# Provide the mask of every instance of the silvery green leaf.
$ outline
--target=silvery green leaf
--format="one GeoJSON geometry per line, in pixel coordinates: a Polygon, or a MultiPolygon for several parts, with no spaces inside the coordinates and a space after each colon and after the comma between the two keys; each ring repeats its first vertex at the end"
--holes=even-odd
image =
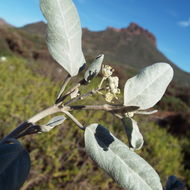
{"type": "Polygon", "coordinates": [[[160,182],[160,178],[153,168],[142,158],[134,152],[130,150],[127,146],[115,137],[106,129],[102,126],[98,124],[92,124],[86,128],[85,133],[85,145],[86,151],[91,158],[107,173],[119,184],[124,188],[128,190],[162,190],[162,186],[160,182]]]}
{"type": "Polygon", "coordinates": [[[139,130],[137,123],[135,120],[129,117],[126,117],[123,119],[123,123],[126,131],[130,146],[134,149],[137,150],[141,149],[141,146],[142,148],[144,142],[143,137],[139,130]]]}
{"type": "Polygon", "coordinates": [[[47,21],[47,43],[49,51],[53,58],[72,76],[76,76],[81,68],[84,64],[85,60],[84,56],[82,52],[81,42],[82,32],[79,16],[75,6],[72,0],[40,0],[41,4],[41,9],[47,21]]]}
{"type": "Polygon", "coordinates": [[[96,58],[89,67],[85,73],[84,77],[85,81],[89,82],[87,81],[89,81],[96,76],[97,76],[101,69],[102,63],[104,59],[104,55],[102,54],[97,57],[96,58]]]}
{"type": "Polygon", "coordinates": [[[46,125],[52,127],[54,127],[63,123],[65,120],[66,119],[65,116],[61,115],[59,116],[57,116],[51,119],[46,125]]]}
{"type": "Polygon", "coordinates": [[[40,126],[42,132],[48,132],[54,128],[55,127],[62,124],[66,119],[65,116],[61,115],[59,116],[57,116],[53,118],[45,125],[40,126]]]}
{"type": "Polygon", "coordinates": [[[11,144],[0,144],[0,189],[5,190],[19,190],[25,181],[29,173],[30,167],[30,158],[28,153],[19,142],[15,139],[12,141],[11,139],[11,144]]]}
{"type": "Polygon", "coordinates": [[[184,190],[185,188],[185,187],[184,183],[175,176],[170,176],[167,181],[166,188],[166,190],[184,190]]]}
{"type": "Polygon", "coordinates": [[[143,69],[139,74],[131,78],[126,82],[124,90],[124,105],[127,106],[139,106],[141,110],[144,110],[153,107],[162,97],[165,92],[167,87],[171,81],[173,77],[173,70],[171,66],[169,64],[165,63],[156,63],[143,69]]]}

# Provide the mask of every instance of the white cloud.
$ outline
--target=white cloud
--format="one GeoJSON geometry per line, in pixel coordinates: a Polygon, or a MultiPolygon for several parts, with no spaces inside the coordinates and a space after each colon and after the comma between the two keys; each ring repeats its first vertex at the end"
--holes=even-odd
{"type": "Polygon", "coordinates": [[[178,25],[182,27],[189,27],[190,25],[190,18],[188,20],[184,21],[182,21],[178,22],[178,25]]]}

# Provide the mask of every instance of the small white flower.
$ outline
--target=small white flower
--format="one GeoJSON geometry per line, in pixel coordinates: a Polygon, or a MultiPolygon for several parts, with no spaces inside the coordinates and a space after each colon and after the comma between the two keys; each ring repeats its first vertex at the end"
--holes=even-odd
{"type": "Polygon", "coordinates": [[[1,56],[0,59],[1,62],[3,62],[7,61],[7,58],[5,56],[1,56]]]}
{"type": "Polygon", "coordinates": [[[126,115],[124,116],[132,118],[134,116],[134,112],[128,112],[124,114],[126,115]]]}
{"type": "Polygon", "coordinates": [[[113,77],[110,76],[108,79],[109,81],[109,88],[108,86],[109,92],[113,94],[114,98],[118,99],[117,94],[120,94],[120,89],[118,88],[119,84],[119,78],[117,76],[113,77]]]}
{"type": "Polygon", "coordinates": [[[113,77],[110,76],[108,79],[109,81],[109,86],[112,93],[115,94],[118,92],[119,80],[119,78],[117,76],[113,77]]]}
{"type": "Polygon", "coordinates": [[[114,94],[113,94],[109,92],[107,94],[106,92],[105,99],[106,101],[111,103],[114,97],[114,94]]]}
{"type": "Polygon", "coordinates": [[[107,77],[109,77],[113,74],[114,70],[111,66],[107,65],[103,65],[102,72],[103,77],[109,78],[107,77]]]}
{"type": "Polygon", "coordinates": [[[119,83],[119,78],[116,76],[112,77],[109,77],[109,82],[113,84],[117,87],[118,87],[119,83]]]}

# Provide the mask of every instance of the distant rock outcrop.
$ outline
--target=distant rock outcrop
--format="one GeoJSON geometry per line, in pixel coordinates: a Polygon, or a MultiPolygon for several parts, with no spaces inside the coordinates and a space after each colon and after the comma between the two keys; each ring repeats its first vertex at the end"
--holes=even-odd
{"type": "Polygon", "coordinates": [[[133,35],[139,35],[143,34],[144,35],[150,40],[155,47],[156,47],[156,38],[152,33],[145,29],[141,27],[137,24],[136,23],[132,23],[128,26],[127,30],[129,34],[130,33],[133,35]]]}
{"type": "Polygon", "coordinates": [[[107,30],[111,30],[115,32],[124,32],[128,34],[129,35],[143,35],[147,37],[147,39],[149,39],[153,46],[156,47],[156,37],[150,32],[142,27],[135,23],[130,23],[130,25],[128,27],[119,29],[117,28],[112,27],[108,27],[107,30]]]}

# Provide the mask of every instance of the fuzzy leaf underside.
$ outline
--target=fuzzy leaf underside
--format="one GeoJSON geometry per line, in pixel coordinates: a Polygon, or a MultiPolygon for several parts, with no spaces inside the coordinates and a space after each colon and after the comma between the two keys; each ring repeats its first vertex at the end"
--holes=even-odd
{"type": "Polygon", "coordinates": [[[89,67],[85,73],[84,77],[85,81],[90,81],[93,77],[97,76],[101,69],[102,64],[104,57],[104,55],[99,55],[92,63],[89,67]]]}
{"type": "Polygon", "coordinates": [[[52,127],[54,127],[63,123],[65,120],[66,119],[65,116],[61,115],[59,116],[57,116],[51,119],[46,125],[52,127]]]}
{"type": "Polygon", "coordinates": [[[43,125],[40,126],[41,130],[41,132],[49,132],[50,131],[55,127],[62,124],[66,119],[65,116],[61,115],[59,116],[53,117],[47,124],[43,125]]]}
{"type": "Polygon", "coordinates": [[[87,154],[107,173],[119,184],[125,189],[130,190],[162,190],[162,186],[160,182],[160,178],[152,167],[143,159],[131,150],[123,143],[115,137],[105,128],[98,124],[92,124],[86,128],[85,133],[85,146],[87,154]]]}
{"type": "Polygon", "coordinates": [[[83,65],[84,65],[85,61],[84,55],[83,55],[81,42],[82,32],[79,16],[75,6],[72,0],[40,0],[42,13],[43,13],[47,21],[47,43],[49,51],[53,58],[72,76],[76,76],[83,65]]]}
{"type": "Polygon", "coordinates": [[[171,81],[173,77],[173,70],[171,66],[169,64],[165,63],[156,63],[143,69],[139,74],[133,77],[128,80],[127,81],[124,88],[124,105],[127,106],[139,106],[141,110],[144,110],[152,107],[161,99],[165,92],[167,87],[171,81]]]}
{"type": "Polygon", "coordinates": [[[142,148],[144,142],[143,137],[139,130],[137,123],[134,119],[127,117],[126,116],[123,120],[126,133],[127,133],[128,139],[131,146],[133,148],[136,150],[138,150],[142,148]]]}

